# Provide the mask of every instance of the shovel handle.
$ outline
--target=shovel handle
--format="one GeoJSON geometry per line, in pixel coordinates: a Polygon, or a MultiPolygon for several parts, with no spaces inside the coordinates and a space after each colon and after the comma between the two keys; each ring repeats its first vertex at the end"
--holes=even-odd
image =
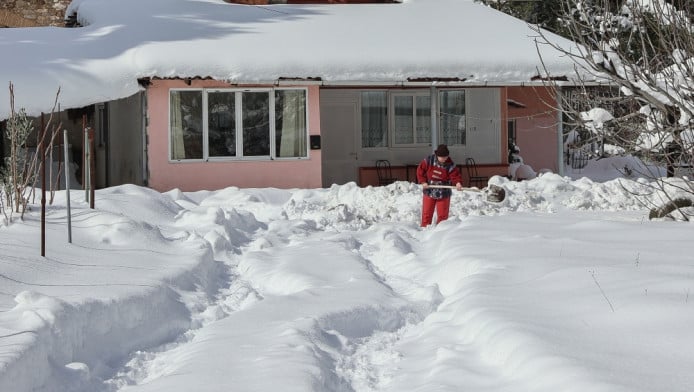
{"type": "MultiPolygon", "coordinates": [[[[457,189],[456,186],[448,185],[428,185],[428,188],[450,189],[454,189],[453,190],[457,189]]],[[[461,191],[465,191],[482,192],[482,189],[481,189],[474,187],[465,187],[461,188],[461,191]]]]}

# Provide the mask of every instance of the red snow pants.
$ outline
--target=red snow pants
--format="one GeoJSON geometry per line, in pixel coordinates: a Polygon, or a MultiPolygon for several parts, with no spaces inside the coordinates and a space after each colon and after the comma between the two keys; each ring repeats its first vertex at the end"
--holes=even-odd
{"type": "Polygon", "coordinates": [[[439,199],[432,198],[427,195],[423,195],[421,227],[425,227],[431,224],[435,209],[437,214],[437,224],[447,219],[449,214],[450,201],[450,197],[439,199]]]}

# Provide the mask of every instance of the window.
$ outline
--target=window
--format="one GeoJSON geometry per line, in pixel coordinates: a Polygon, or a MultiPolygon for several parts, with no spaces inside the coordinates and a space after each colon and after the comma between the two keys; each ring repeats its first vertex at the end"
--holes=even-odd
{"type": "MultiPolygon", "coordinates": [[[[418,91],[362,91],[360,99],[361,103],[361,148],[385,147],[389,146],[398,147],[429,145],[432,141],[431,126],[431,91],[416,90],[418,91]]],[[[466,124],[465,89],[459,90],[439,90],[438,95],[438,123],[441,142],[450,145],[466,145],[466,124]]]]}
{"type": "Polygon", "coordinates": [[[175,160],[236,158],[303,158],[308,156],[307,107],[305,89],[286,89],[240,90],[226,89],[222,90],[170,90],[170,159],[175,160]]]}
{"type": "Polygon", "coordinates": [[[208,149],[210,157],[215,157],[236,156],[236,123],[235,94],[228,92],[210,92],[208,95],[208,149]]]}
{"type": "Polygon", "coordinates": [[[419,144],[427,144],[431,142],[431,101],[429,92],[424,92],[420,93],[397,93],[393,95],[393,142],[395,146],[419,144]]]}
{"type": "Polygon", "coordinates": [[[242,92],[242,102],[243,156],[270,156],[270,114],[269,110],[270,104],[270,95],[266,92],[242,92]]]}
{"type": "Polygon", "coordinates": [[[465,104],[465,90],[444,90],[439,92],[439,122],[441,131],[442,143],[449,145],[466,145],[466,127],[465,104]]]}
{"type": "Polygon", "coordinates": [[[307,156],[306,121],[306,95],[304,90],[275,90],[275,157],[303,157],[307,156]]]}
{"type": "Polygon", "coordinates": [[[384,91],[366,91],[361,93],[361,133],[362,147],[387,147],[387,93],[384,91]]]}
{"type": "Polygon", "coordinates": [[[185,159],[203,159],[203,126],[202,91],[192,91],[172,91],[170,95],[170,114],[171,158],[176,160],[185,159]]]}

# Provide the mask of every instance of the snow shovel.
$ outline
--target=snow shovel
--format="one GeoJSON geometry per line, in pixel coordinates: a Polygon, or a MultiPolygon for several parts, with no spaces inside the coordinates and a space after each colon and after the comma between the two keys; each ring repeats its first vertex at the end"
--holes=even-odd
{"type": "MultiPolygon", "coordinates": [[[[482,193],[486,195],[486,201],[498,203],[504,201],[506,194],[505,189],[497,185],[492,184],[487,187],[481,189],[474,187],[463,187],[460,191],[466,191],[477,192],[482,193]]],[[[428,185],[429,188],[457,189],[455,186],[447,185],[428,185]]]]}

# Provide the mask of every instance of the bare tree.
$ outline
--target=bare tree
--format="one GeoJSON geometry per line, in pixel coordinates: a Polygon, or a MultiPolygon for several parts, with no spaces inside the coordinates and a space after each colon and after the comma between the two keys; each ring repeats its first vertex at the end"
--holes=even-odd
{"type": "Polygon", "coordinates": [[[60,90],[56,93],[53,109],[43,129],[36,136],[36,147],[33,152],[28,145],[29,138],[34,132],[34,124],[23,109],[15,110],[14,87],[11,82],[9,86],[10,94],[10,115],[7,121],[5,136],[9,142],[9,156],[5,158],[4,166],[0,170],[0,209],[3,213],[5,225],[11,223],[15,213],[19,213],[23,217],[29,202],[29,195],[35,187],[38,180],[38,174],[47,157],[52,149],[59,128],[52,125],[53,114],[57,105],[60,90]],[[44,151],[43,155],[39,154],[42,149],[44,151]]]}
{"type": "Polygon", "coordinates": [[[575,64],[578,86],[573,91],[583,99],[564,103],[562,108],[566,114],[583,133],[600,140],[603,147],[607,141],[616,144],[627,154],[633,154],[654,165],[644,165],[638,174],[652,180],[651,207],[663,211],[662,206],[673,206],[683,219],[690,219],[683,199],[694,200],[694,187],[686,176],[678,178],[682,168],[694,168],[694,29],[692,22],[692,7],[686,1],[642,0],[624,0],[617,6],[610,0],[561,0],[564,29],[577,46],[571,48],[563,47],[538,28],[539,44],[551,45],[562,55],[571,58],[575,64]],[[668,168],[666,173],[656,170],[657,166],[668,168]],[[596,121],[595,114],[601,114],[601,121],[596,121]],[[604,86],[596,89],[596,84],[604,86]]]}

